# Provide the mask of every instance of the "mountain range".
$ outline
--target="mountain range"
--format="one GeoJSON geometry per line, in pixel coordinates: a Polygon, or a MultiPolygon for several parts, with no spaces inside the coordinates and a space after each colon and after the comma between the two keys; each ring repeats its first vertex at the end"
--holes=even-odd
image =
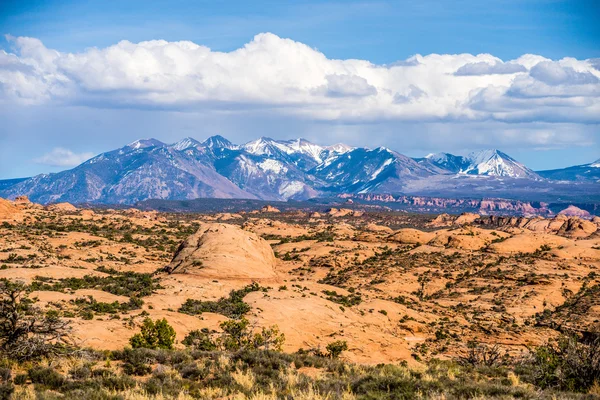
{"type": "Polygon", "coordinates": [[[345,193],[414,193],[442,195],[446,193],[462,196],[475,194],[483,196],[517,193],[521,197],[524,193],[565,196],[581,193],[600,195],[600,161],[558,170],[535,172],[499,150],[484,150],[461,156],[445,153],[431,154],[422,158],[411,158],[384,147],[372,149],[351,147],[343,144],[320,146],[304,139],[278,140],[263,137],[242,145],[234,144],[218,134],[200,142],[190,137],[173,144],[167,144],[155,139],[138,140],[119,149],[100,154],[72,169],[52,174],[42,174],[29,178],[0,181],[0,196],[11,198],[22,195],[42,204],[54,202],[128,204],[150,199],[238,198],[276,200],[302,200],[317,197],[336,196],[345,193]]]}

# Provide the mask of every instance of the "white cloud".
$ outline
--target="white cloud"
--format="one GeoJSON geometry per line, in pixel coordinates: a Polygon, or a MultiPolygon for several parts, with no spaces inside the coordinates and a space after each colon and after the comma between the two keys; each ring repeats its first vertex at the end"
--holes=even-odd
{"type": "Polygon", "coordinates": [[[342,75],[334,74],[326,76],[327,84],[323,87],[327,96],[330,97],[360,97],[374,95],[378,94],[376,88],[369,84],[365,78],[354,75],[342,75]]]}
{"type": "Polygon", "coordinates": [[[466,64],[460,67],[455,73],[455,75],[460,76],[492,75],[497,74],[512,74],[521,72],[525,72],[528,70],[522,65],[514,62],[508,63],[504,63],[500,61],[493,64],[490,64],[486,62],[479,62],[466,64]]]}
{"type": "Polygon", "coordinates": [[[94,154],[89,152],[79,153],[75,153],[70,150],[63,148],[58,147],[53,149],[52,151],[38,158],[34,159],[34,162],[50,166],[65,167],[69,167],[76,166],[86,161],[94,156],[94,154]]]}
{"type": "Polygon", "coordinates": [[[322,53],[304,44],[264,32],[239,49],[229,52],[218,52],[188,41],[170,42],[159,40],[136,43],[123,41],[106,48],[91,48],[79,53],[62,53],[45,47],[39,40],[32,38],[11,38],[16,49],[14,53],[0,52],[0,99],[8,103],[84,105],[105,108],[160,108],[185,111],[218,109],[239,110],[272,109],[280,115],[291,115],[310,120],[370,123],[374,121],[486,121],[491,119],[507,122],[540,121],[578,123],[600,123],[600,73],[597,60],[578,60],[570,58],[553,61],[537,55],[528,54],[506,62],[490,54],[420,55],[388,65],[377,65],[365,60],[349,59],[345,60],[329,59],[322,53]]]}
{"type": "Polygon", "coordinates": [[[537,64],[530,70],[530,76],[537,80],[545,83],[549,85],[576,85],[597,84],[599,80],[595,75],[588,71],[576,71],[572,66],[565,66],[555,62],[545,61],[537,64]]]}

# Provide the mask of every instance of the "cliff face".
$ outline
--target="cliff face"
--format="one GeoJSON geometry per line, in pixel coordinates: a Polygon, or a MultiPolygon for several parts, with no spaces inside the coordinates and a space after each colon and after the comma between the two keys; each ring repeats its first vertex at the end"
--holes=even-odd
{"type": "Polygon", "coordinates": [[[550,233],[566,236],[575,237],[587,237],[597,232],[600,227],[597,219],[591,221],[576,217],[567,217],[563,215],[559,215],[553,218],[547,218],[537,217],[533,218],[523,217],[488,216],[477,219],[475,223],[486,227],[503,228],[521,228],[537,232],[550,233]]]}
{"type": "Polygon", "coordinates": [[[475,212],[479,214],[509,214],[533,216],[538,215],[548,216],[552,214],[547,203],[540,202],[538,203],[525,202],[516,200],[496,199],[463,199],[419,196],[412,196],[384,194],[370,194],[346,194],[340,195],[341,198],[354,199],[370,202],[378,202],[393,203],[406,206],[410,211],[433,212],[447,211],[462,212],[475,212]]]}

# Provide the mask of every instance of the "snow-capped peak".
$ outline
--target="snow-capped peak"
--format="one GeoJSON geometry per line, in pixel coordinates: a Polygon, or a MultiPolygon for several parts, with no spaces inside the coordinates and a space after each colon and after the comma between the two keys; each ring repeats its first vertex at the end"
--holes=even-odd
{"type": "Polygon", "coordinates": [[[218,135],[213,135],[202,142],[201,144],[206,147],[211,148],[222,148],[233,149],[238,147],[232,143],[227,139],[222,136],[218,135]]]}
{"type": "Polygon", "coordinates": [[[179,151],[187,149],[193,147],[197,147],[201,143],[196,140],[192,138],[188,137],[187,137],[170,146],[174,149],[179,151]]]}
{"type": "Polygon", "coordinates": [[[496,149],[488,149],[470,153],[465,159],[469,163],[467,167],[459,172],[467,174],[495,176],[521,178],[527,177],[532,178],[540,178],[537,174],[525,166],[506,154],[496,149]]]}
{"type": "Polygon", "coordinates": [[[148,138],[150,139],[139,139],[131,143],[124,147],[127,147],[134,150],[156,146],[162,146],[166,145],[162,142],[158,140],[153,138],[148,138]]]}
{"type": "Polygon", "coordinates": [[[343,143],[338,143],[330,146],[326,146],[325,149],[337,154],[341,154],[354,150],[355,148],[350,146],[343,143]]]}
{"type": "Polygon", "coordinates": [[[289,148],[292,151],[285,151],[288,153],[299,153],[307,155],[319,163],[323,161],[321,157],[324,147],[314,144],[303,138],[282,142],[279,143],[289,148]]]}
{"type": "Polygon", "coordinates": [[[253,141],[247,143],[242,146],[247,152],[256,155],[273,155],[273,149],[275,141],[272,139],[265,137],[261,137],[253,141]]]}
{"type": "Polygon", "coordinates": [[[454,156],[450,154],[444,152],[440,152],[438,153],[430,153],[425,156],[425,158],[431,161],[440,162],[447,161],[449,157],[454,156]]]}

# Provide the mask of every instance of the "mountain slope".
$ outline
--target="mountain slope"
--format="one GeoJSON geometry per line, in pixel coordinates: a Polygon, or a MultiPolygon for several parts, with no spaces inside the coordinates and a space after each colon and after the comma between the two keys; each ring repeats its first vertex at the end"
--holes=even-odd
{"type": "MultiPolygon", "coordinates": [[[[540,176],[530,169],[505,153],[495,149],[490,149],[470,153],[466,156],[458,156],[447,153],[430,154],[424,158],[435,165],[452,173],[501,177],[540,179],[540,176]]],[[[422,162],[423,159],[416,159],[422,162]]]]}
{"type": "Polygon", "coordinates": [[[600,182],[600,159],[592,163],[553,170],[537,171],[539,175],[547,179],[563,181],[590,182],[600,182]]]}
{"type": "Polygon", "coordinates": [[[64,201],[75,203],[89,202],[130,204],[149,199],[240,198],[271,200],[304,200],[315,197],[348,193],[402,193],[461,196],[517,196],[546,193],[554,195],[585,192],[596,193],[595,182],[600,181],[600,162],[553,171],[543,171],[538,174],[499,150],[484,150],[461,157],[447,153],[431,154],[424,158],[413,159],[384,147],[373,149],[351,147],[343,144],[320,146],[303,139],[279,140],[263,137],[242,145],[237,145],[217,134],[202,141],[187,137],[174,144],[166,144],[154,139],[138,140],[119,149],[101,154],[70,170],[52,174],[43,174],[27,179],[0,181],[0,196],[13,198],[20,195],[27,195],[34,201],[44,203],[64,201]]]}
{"type": "Polygon", "coordinates": [[[439,168],[423,166],[412,159],[383,147],[372,150],[358,148],[343,154],[338,155],[327,160],[310,171],[315,176],[328,184],[327,191],[354,192],[359,193],[386,190],[398,191],[407,180],[423,178],[441,172],[439,168]]]}
{"type": "Polygon", "coordinates": [[[152,139],[134,142],[120,149],[101,154],[70,170],[54,174],[39,175],[12,186],[8,190],[9,196],[26,195],[34,201],[43,203],[68,201],[73,202],[131,203],[149,198],[168,199],[189,199],[201,197],[234,198],[239,197],[254,198],[254,196],[244,191],[216,171],[205,154],[193,148],[177,150],[176,146],[169,146],[152,139]]]}

